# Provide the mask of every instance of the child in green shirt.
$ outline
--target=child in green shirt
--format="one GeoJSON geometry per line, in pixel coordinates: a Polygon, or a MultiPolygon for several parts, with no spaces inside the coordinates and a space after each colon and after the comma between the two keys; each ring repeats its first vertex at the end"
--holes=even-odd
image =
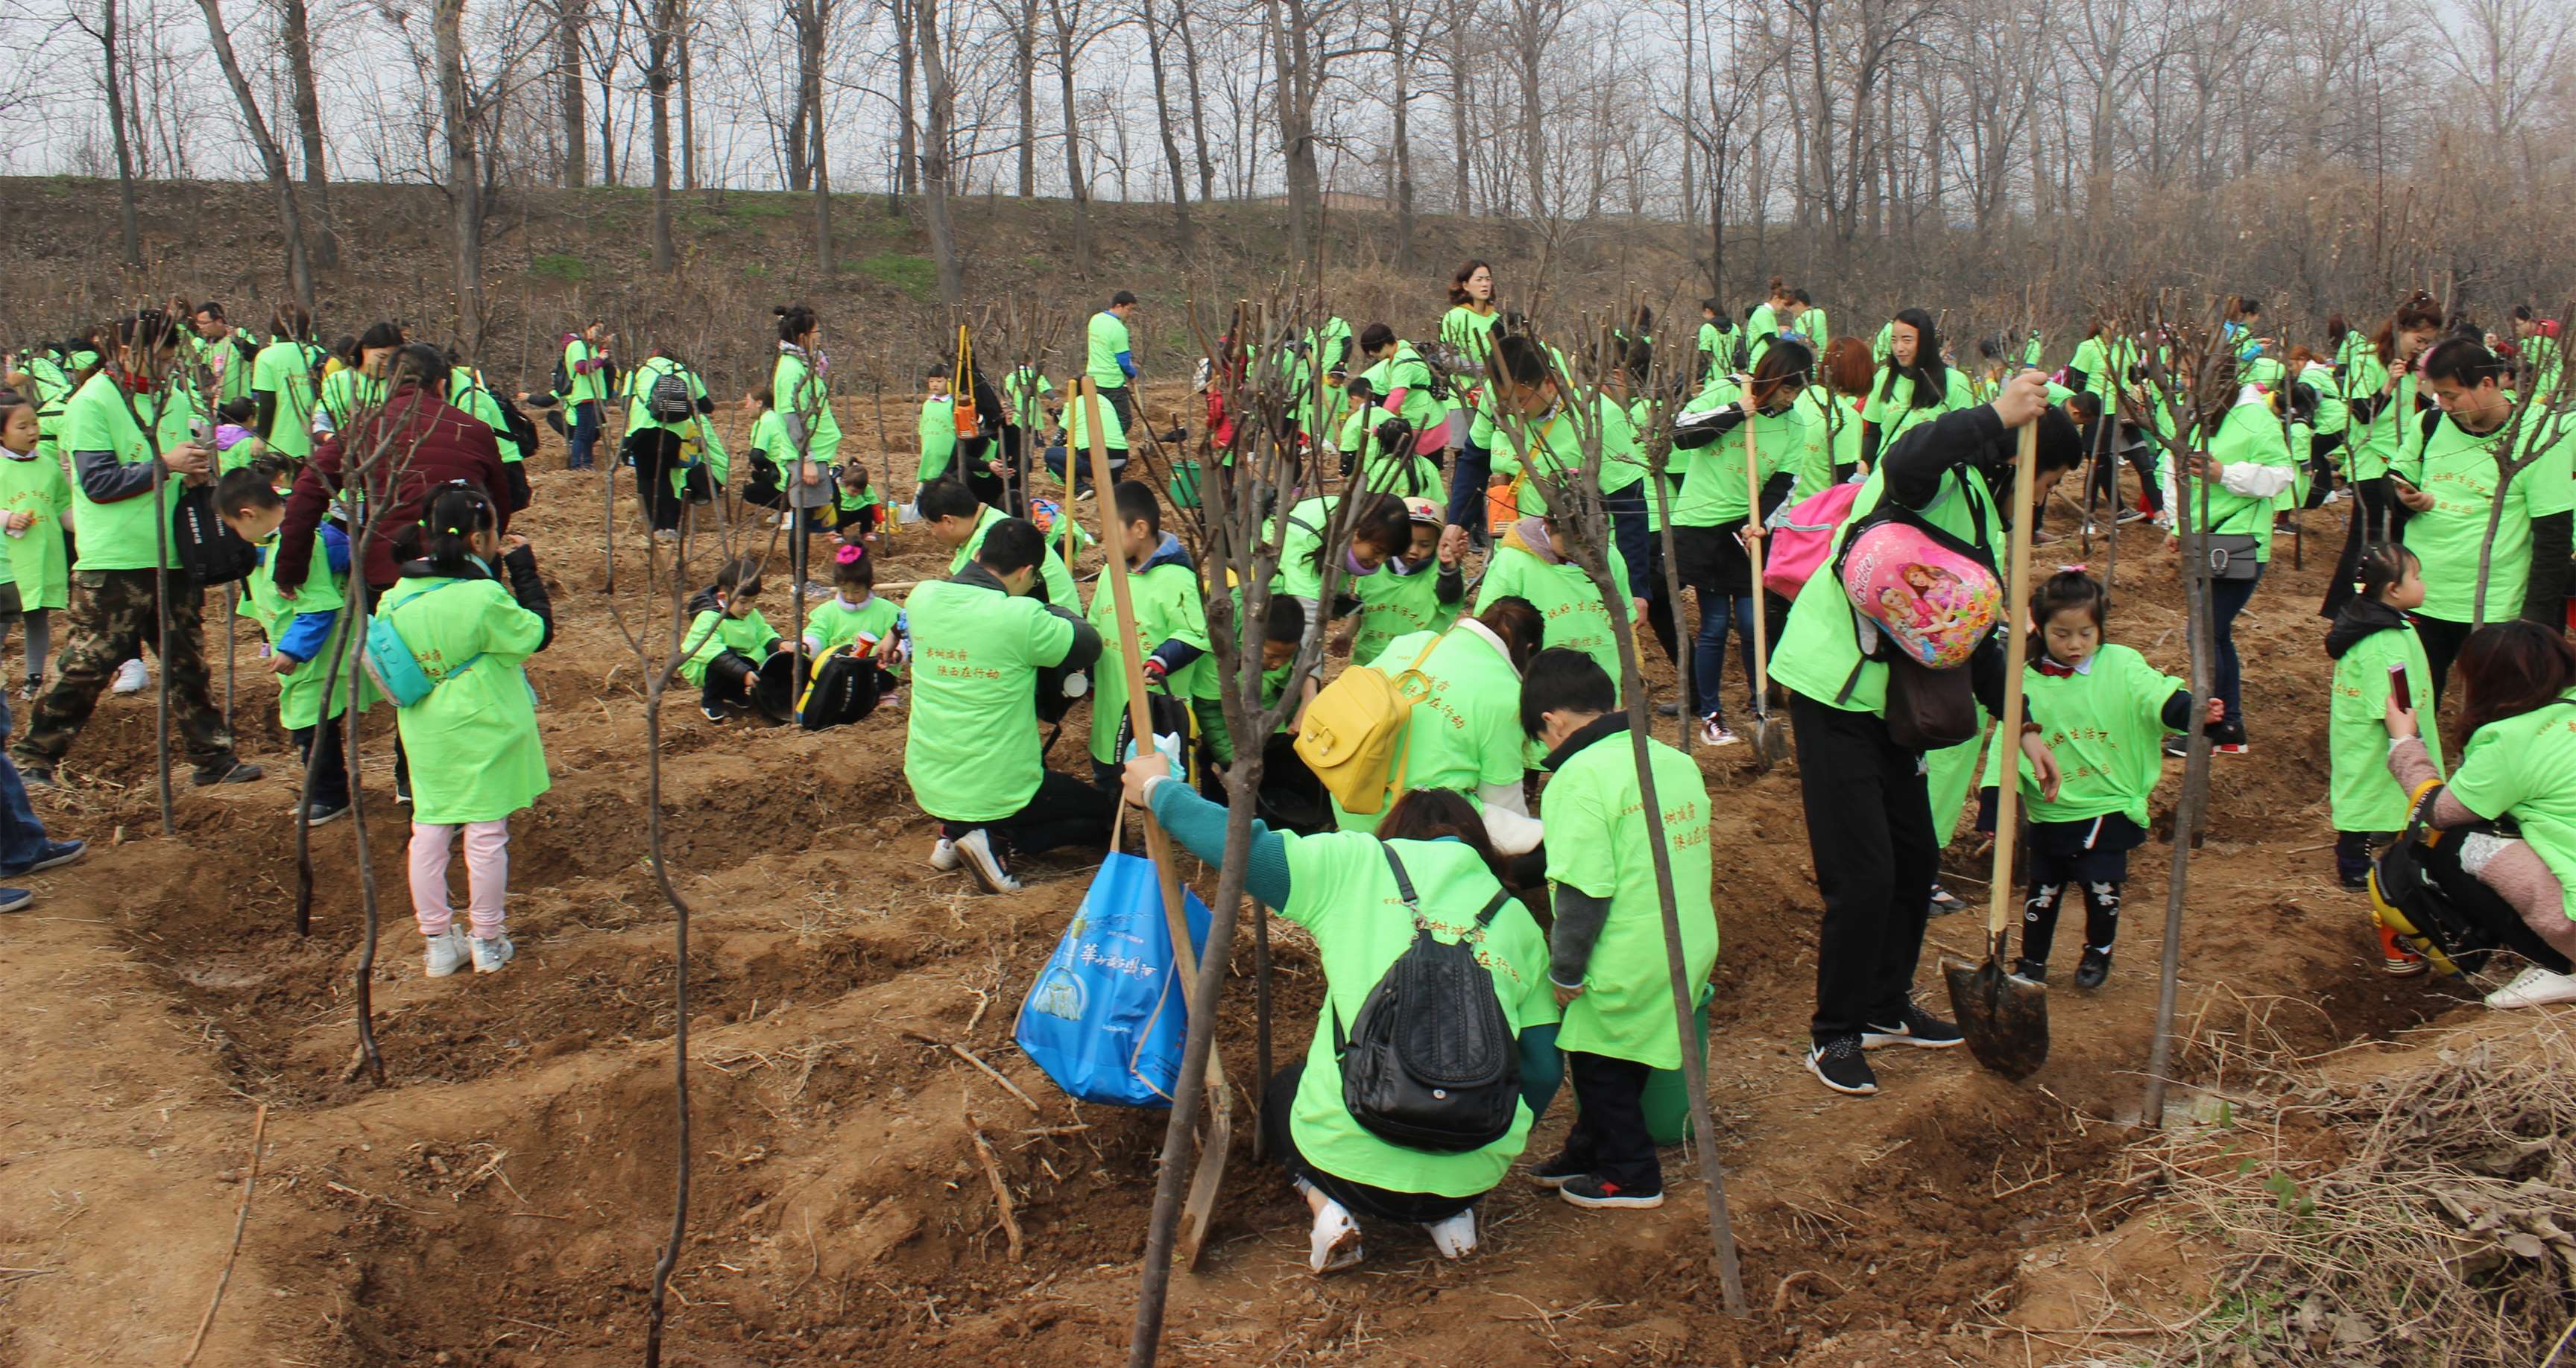
{"type": "MultiPolygon", "coordinates": [[[[2046,720],[2046,740],[2062,767],[2056,785],[2043,787],[2022,757],[2018,776],[2029,815],[2028,884],[2018,976],[2042,982],[2062,903],[2071,895],[2082,900],[2086,914],[2085,941],[2074,982],[2078,988],[2097,988],[2106,980],[2127,871],[2127,852],[2144,842],[2149,796],[2163,769],[2162,736],[2188,728],[2191,694],[2182,681],[2156,671],[2134,648],[2104,643],[2105,596],[2101,585],[2079,570],[2054,574],[2031,596],[2030,619],[2040,625],[2023,676],[2032,716],[2046,720]]],[[[2214,695],[2207,708],[2213,726],[2223,710],[2214,695]]]]}
{"type": "Polygon", "coordinates": [[[891,600],[874,596],[874,559],[861,545],[843,544],[835,553],[834,594],[807,614],[803,634],[810,675],[796,702],[796,719],[805,730],[820,730],[859,721],[881,705],[899,705],[899,675],[878,663],[874,650],[897,626],[901,612],[891,600]]]}
{"type": "Polygon", "coordinates": [[[61,463],[44,441],[37,406],[24,399],[15,399],[0,416],[0,550],[5,550],[8,579],[24,630],[26,689],[28,698],[42,692],[45,664],[50,655],[50,614],[68,603],[67,551],[61,518],[71,499],[61,463]]]}
{"type": "MultiPolygon", "coordinates": [[[[2426,650],[2409,613],[2423,603],[2426,591],[2418,559],[2400,544],[2382,543],[2367,547],[2357,567],[2353,594],[2338,614],[2324,645],[2335,665],[2331,683],[2328,730],[2331,814],[2336,833],[2335,862],[2343,888],[2365,891],[2376,854],[2407,825],[2412,804],[2386,768],[2385,712],[2392,699],[2407,707],[2433,696],[2426,650]]],[[[2394,976],[2424,973],[2426,962],[2381,926],[2383,967],[2394,976]]],[[[2444,772],[2439,732],[2427,725],[2423,738],[2437,774],[2444,772]]]]}
{"type": "Polygon", "coordinates": [[[947,473],[954,463],[957,445],[955,401],[950,393],[950,377],[945,367],[933,367],[924,373],[925,396],[919,415],[917,429],[920,451],[916,474],[916,485],[925,485],[947,473]]]}
{"type": "MultiPolygon", "coordinates": [[[[1178,538],[1161,530],[1159,505],[1150,484],[1122,479],[1113,491],[1114,514],[1122,525],[1121,544],[1131,571],[1127,577],[1145,688],[1193,710],[1198,731],[1212,747],[1226,740],[1201,588],[1194,562],[1178,538]]],[[[1087,620],[1101,633],[1103,654],[1094,676],[1090,745],[1095,785],[1115,789],[1124,758],[1117,746],[1130,706],[1115,597],[1105,573],[1093,593],[1087,620]]],[[[1233,749],[1228,745],[1202,758],[1202,773],[1207,760],[1230,763],[1233,749]]],[[[1176,708],[1172,717],[1155,719],[1157,731],[1184,724],[1176,708]]]]}
{"type": "Polygon", "coordinates": [[[278,704],[280,723],[312,770],[312,782],[302,819],[309,825],[320,825],[348,813],[350,802],[341,730],[334,721],[347,711],[348,681],[325,657],[334,645],[332,635],[344,598],[351,553],[346,533],[327,523],[315,535],[314,563],[328,570],[307,580],[291,599],[280,594],[274,581],[273,541],[284,518],[285,502],[263,467],[245,466],[224,474],[216,493],[217,513],[234,534],[259,549],[259,564],[245,582],[236,613],[259,624],[269,644],[265,653],[269,668],[279,677],[278,704]]]}
{"type": "Polygon", "coordinates": [[[688,605],[693,617],[683,641],[684,658],[679,673],[691,684],[701,687],[701,713],[712,724],[725,722],[728,708],[750,706],[761,664],[777,649],[779,635],[755,606],[761,589],[758,560],[744,556],[726,564],[714,583],[691,598],[688,605]]]}

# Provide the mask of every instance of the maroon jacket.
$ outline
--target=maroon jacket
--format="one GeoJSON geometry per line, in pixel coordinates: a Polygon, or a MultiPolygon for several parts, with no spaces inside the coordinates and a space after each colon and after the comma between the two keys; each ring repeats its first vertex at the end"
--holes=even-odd
{"type": "Polygon", "coordinates": [[[492,432],[484,423],[412,386],[392,394],[381,409],[362,415],[348,431],[321,438],[290,494],[274,555],[277,587],[291,591],[307,579],[314,536],[335,496],[346,447],[355,447],[361,462],[384,453],[368,476],[364,497],[367,521],[362,563],[366,583],[379,590],[391,587],[399,576],[393,540],[424,517],[430,498],[440,486],[459,479],[475,485],[493,499],[500,531],[506,532],[512,508],[511,487],[492,432]]]}

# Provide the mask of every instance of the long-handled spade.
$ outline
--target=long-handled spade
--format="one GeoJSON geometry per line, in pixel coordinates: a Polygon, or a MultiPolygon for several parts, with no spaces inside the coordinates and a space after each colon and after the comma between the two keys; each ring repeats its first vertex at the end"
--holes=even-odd
{"type": "MultiPolygon", "coordinates": [[[[1151,747],[1154,733],[1123,543],[1125,530],[1118,520],[1104,443],[1099,398],[1087,377],[1080,382],[1079,402],[1084,406],[1090,461],[1103,515],[1104,579],[1116,610],[1131,729],[1141,746],[1151,747]]],[[[1182,1210],[1176,1243],[1182,1267],[1194,1270],[1204,1246],[1215,1202],[1220,1192],[1232,1138],[1232,1101],[1219,1054],[1211,1047],[1205,1075],[1208,1127],[1182,1210]]],[[[1144,819],[1149,857],[1156,868],[1180,983],[1195,983],[1198,970],[1178,879],[1178,864],[1169,838],[1149,812],[1144,819]]],[[[1073,473],[1074,453],[1068,448],[1066,459],[1068,486],[1073,473]]],[[[1069,501],[1062,515],[1070,525],[1074,515],[1069,501]]]]}
{"type": "Polygon", "coordinates": [[[2037,424],[2025,424],[2019,435],[2003,611],[2007,645],[2005,708],[1998,722],[2006,769],[1999,793],[1986,959],[1979,965],[1946,958],[1943,965],[1955,1016],[1972,1054],[1985,1066],[2017,1082],[2044,1064],[2049,1044],[2045,986],[2010,972],[2005,968],[2019,799],[2018,742],[2024,719],[2023,675],[2028,641],[2022,627],[2033,501],[2037,424]]]}
{"type": "Polygon", "coordinates": [[[1766,772],[1791,753],[1787,731],[1770,715],[1767,678],[1768,636],[1766,602],[1763,577],[1762,481],[1759,468],[1756,415],[1749,412],[1743,428],[1748,488],[1748,520],[1744,541],[1750,564],[1753,628],[1755,640],[1751,739],[1757,766],[1766,772]]]}

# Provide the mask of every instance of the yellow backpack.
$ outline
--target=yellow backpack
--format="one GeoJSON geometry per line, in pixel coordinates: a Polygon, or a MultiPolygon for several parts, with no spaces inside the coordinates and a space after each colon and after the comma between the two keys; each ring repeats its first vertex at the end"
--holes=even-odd
{"type": "Polygon", "coordinates": [[[1345,811],[1363,815],[1378,814],[1403,790],[1409,750],[1404,744],[1411,708],[1428,687],[1420,667],[1445,635],[1435,636],[1403,671],[1391,677],[1374,666],[1353,666],[1319,691],[1308,707],[1293,749],[1345,811]]]}

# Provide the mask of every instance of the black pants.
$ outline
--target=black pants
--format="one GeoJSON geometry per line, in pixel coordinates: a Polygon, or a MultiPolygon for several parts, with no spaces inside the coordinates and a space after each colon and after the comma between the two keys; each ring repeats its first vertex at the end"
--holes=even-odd
{"type": "Polygon", "coordinates": [[[2376,854],[2395,840],[2397,832],[2338,831],[2335,846],[2335,860],[2339,881],[2356,884],[2366,878],[2373,868],[2376,854]]]}
{"type": "Polygon", "coordinates": [[[2116,938],[2123,880],[2096,881],[2087,879],[2033,850],[2027,898],[2024,905],[2021,958],[2044,966],[2048,962],[2061,910],[2070,897],[2082,901],[2086,915],[2085,947],[2108,953],[2116,938]]]}
{"type": "Polygon", "coordinates": [[[1665,570],[1664,539],[1661,532],[1649,535],[1645,576],[1648,590],[1646,594],[1648,627],[1670,661],[1678,667],[1680,661],[1676,613],[1665,570]]]}
{"type": "Polygon", "coordinates": [[[988,465],[997,444],[989,438],[960,439],[955,453],[953,469],[960,474],[981,503],[996,508],[1006,508],[1010,482],[989,470],[988,465]]]}
{"type": "Polygon", "coordinates": [[[1646,1195],[1661,1191],[1660,1163],[1642,1106],[1642,1093],[1652,1070],[1641,1062],[1568,1050],[1564,1056],[1577,1103],[1577,1114],[1568,1132],[1563,1151],[1564,1158],[1631,1195],[1646,1195]]]}
{"type": "Polygon", "coordinates": [[[1429,1224],[1444,1220],[1476,1205],[1482,1196],[1459,1198],[1430,1194],[1396,1192],[1353,1181],[1322,1171],[1308,1163],[1295,1144],[1290,1123],[1295,1096],[1306,1065],[1303,1058],[1276,1071],[1264,1087],[1260,1119],[1269,1155],[1292,1175],[1304,1180],[1356,1216],[1391,1222],[1429,1224]]]}
{"type": "Polygon", "coordinates": [[[684,501],[680,493],[673,489],[674,473],[681,460],[682,443],[678,434],[668,429],[652,428],[631,433],[627,445],[636,474],[638,504],[654,531],[677,530],[684,501]]]}
{"type": "Polygon", "coordinates": [[[703,677],[701,707],[711,711],[748,707],[752,701],[751,686],[759,674],[759,666],[747,657],[728,648],[708,661],[703,677]]]}
{"type": "Polygon", "coordinates": [[[2350,482],[2355,499],[2346,540],[2319,611],[2321,617],[2335,618],[2355,594],[2352,584],[2366,548],[2374,543],[2396,540],[2405,511],[2395,501],[2385,475],[2350,482]]]}
{"type": "Polygon", "coordinates": [[[1810,1029],[1817,1038],[1858,1033],[1870,1025],[1901,1021],[1918,967],[1939,849],[1920,755],[1894,744],[1882,717],[1839,709],[1792,691],[1789,700],[1809,841],[1824,908],[1819,934],[1816,1006],[1810,1029]]]}
{"type": "Polygon", "coordinates": [[[1134,411],[1131,385],[1122,384],[1114,388],[1103,388],[1098,391],[1101,401],[1114,409],[1118,420],[1119,429],[1123,434],[1134,431],[1134,411]]]}
{"type": "Polygon", "coordinates": [[[1612,542],[1623,560],[1629,580],[1629,593],[1636,598],[1649,598],[1649,586],[1642,581],[1648,567],[1651,537],[1647,530],[1647,487],[1643,481],[1624,491],[1602,496],[1611,525],[1612,542]]]}
{"type": "Polygon", "coordinates": [[[1021,810],[1007,818],[984,821],[955,821],[942,818],[942,834],[952,840],[982,828],[1001,853],[1034,854],[1069,845],[1104,845],[1120,798],[1072,776],[1046,770],[1038,788],[1021,810]]]}
{"type": "Polygon", "coordinates": [[[313,774],[310,803],[324,808],[345,807],[349,801],[348,777],[341,718],[333,718],[311,727],[291,729],[289,735],[297,746],[299,755],[309,764],[313,763],[316,745],[320,748],[319,767],[313,774]]]}
{"type": "MultiPolygon", "coordinates": [[[[2429,677],[2434,694],[2433,707],[2438,711],[2450,670],[2473,630],[2471,624],[2428,617],[2420,614],[2411,615],[2426,656],[2429,677]]],[[[2508,620],[2520,610],[2515,604],[2501,619],[2508,620]]]]}

